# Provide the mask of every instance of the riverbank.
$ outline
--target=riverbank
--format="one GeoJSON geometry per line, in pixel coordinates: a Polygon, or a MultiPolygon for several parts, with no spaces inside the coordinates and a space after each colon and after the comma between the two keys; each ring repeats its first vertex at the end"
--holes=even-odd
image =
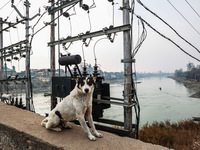
{"type": "Polygon", "coordinates": [[[197,98],[200,98],[200,82],[199,82],[195,80],[189,80],[183,77],[177,77],[171,76],[173,77],[169,77],[171,78],[178,82],[179,82],[183,83],[185,87],[191,89],[195,91],[196,92],[189,97],[197,98]]]}

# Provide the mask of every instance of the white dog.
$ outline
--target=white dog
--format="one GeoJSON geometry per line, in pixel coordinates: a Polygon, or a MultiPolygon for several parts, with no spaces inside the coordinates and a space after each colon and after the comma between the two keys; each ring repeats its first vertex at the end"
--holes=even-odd
{"type": "Polygon", "coordinates": [[[97,132],[94,125],[92,115],[92,100],[94,88],[94,86],[96,79],[95,77],[87,77],[89,78],[84,78],[76,79],[76,83],[75,87],[65,99],[61,102],[50,112],[49,116],[44,119],[40,124],[48,129],[53,129],[53,128],[58,126],[61,121],[72,121],[76,119],[78,119],[80,123],[82,128],[83,128],[89,139],[93,141],[96,140],[95,136],[101,138],[102,136],[101,134],[97,132]],[[95,135],[94,137],[91,133],[86,123],[85,118],[86,117],[91,128],[95,135]]]}
{"type": "Polygon", "coordinates": [[[3,94],[1,97],[1,101],[3,102],[7,100],[10,101],[11,101],[12,97],[12,95],[10,94],[3,94]]]}

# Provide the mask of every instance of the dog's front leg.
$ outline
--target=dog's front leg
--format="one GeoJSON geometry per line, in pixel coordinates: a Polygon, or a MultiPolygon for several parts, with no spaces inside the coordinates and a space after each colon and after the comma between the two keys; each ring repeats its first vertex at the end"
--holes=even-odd
{"type": "Polygon", "coordinates": [[[84,130],[88,137],[91,141],[95,141],[96,140],[95,136],[92,135],[87,125],[85,120],[84,115],[77,115],[77,119],[78,119],[81,125],[81,126],[84,130]]]}
{"type": "Polygon", "coordinates": [[[97,137],[101,138],[102,136],[103,138],[102,134],[99,133],[96,129],[93,121],[92,114],[92,107],[89,107],[86,113],[86,118],[89,124],[92,129],[92,131],[96,136],[97,137]]]}

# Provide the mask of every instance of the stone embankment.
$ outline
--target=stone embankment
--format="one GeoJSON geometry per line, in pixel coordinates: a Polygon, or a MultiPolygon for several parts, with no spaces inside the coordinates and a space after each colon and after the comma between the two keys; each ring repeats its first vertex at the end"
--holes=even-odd
{"type": "Polygon", "coordinates": [[[183,83],[185,87],[191,89],[195,91],[196,92],[189,97],[197,98],[200,98],[200,82],[199,82],[195,80],[189,80],[183,77],[169,77],[179,82],[183,83]]]}
{"type": "Polygon", "coordinates": [[[72,129],[64,130],[61,132],[57,132],[50,130],[48,130],[41,126],[40,124],[44,117],[34,113],[24,110],[18,108],[14,106],[10,106],[0,101],[0,150],[37,150],[35,149],[42,150],[75,150],[109,150],[107,149],[114,150],[167,150],[168,148],[143,142],[135,139],[124,137],[120,137],[116,135],[106,132],[98,131],[103,134],[103,138],[99,138],[95,141],[89,141],[89,140],[84,132],[81,127],[71,123],[72,129]]]}

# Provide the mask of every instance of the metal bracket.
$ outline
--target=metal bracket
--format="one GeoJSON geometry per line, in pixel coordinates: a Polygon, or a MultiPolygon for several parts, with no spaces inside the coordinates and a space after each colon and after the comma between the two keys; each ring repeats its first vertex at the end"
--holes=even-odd
{"type": "Polygon", "coordinates": [[[135,63],[135,59],[123,59],[122,58],[121,63],[135,63]]]}
{"type": "Polygon", "coordinates": [[[87,34],[79,34],[78,36],[70,37],[65,39],[52,42],[48,43],[48,46],[52,46],[65,43],[72,42],[85,39],[90,38],[101,36],[114,33],[126,31],[131,29],[131,25],[129,24],[125,25],[120,26],[105,30],[106,29],[98,31],[89,33],[87,34]]]}

